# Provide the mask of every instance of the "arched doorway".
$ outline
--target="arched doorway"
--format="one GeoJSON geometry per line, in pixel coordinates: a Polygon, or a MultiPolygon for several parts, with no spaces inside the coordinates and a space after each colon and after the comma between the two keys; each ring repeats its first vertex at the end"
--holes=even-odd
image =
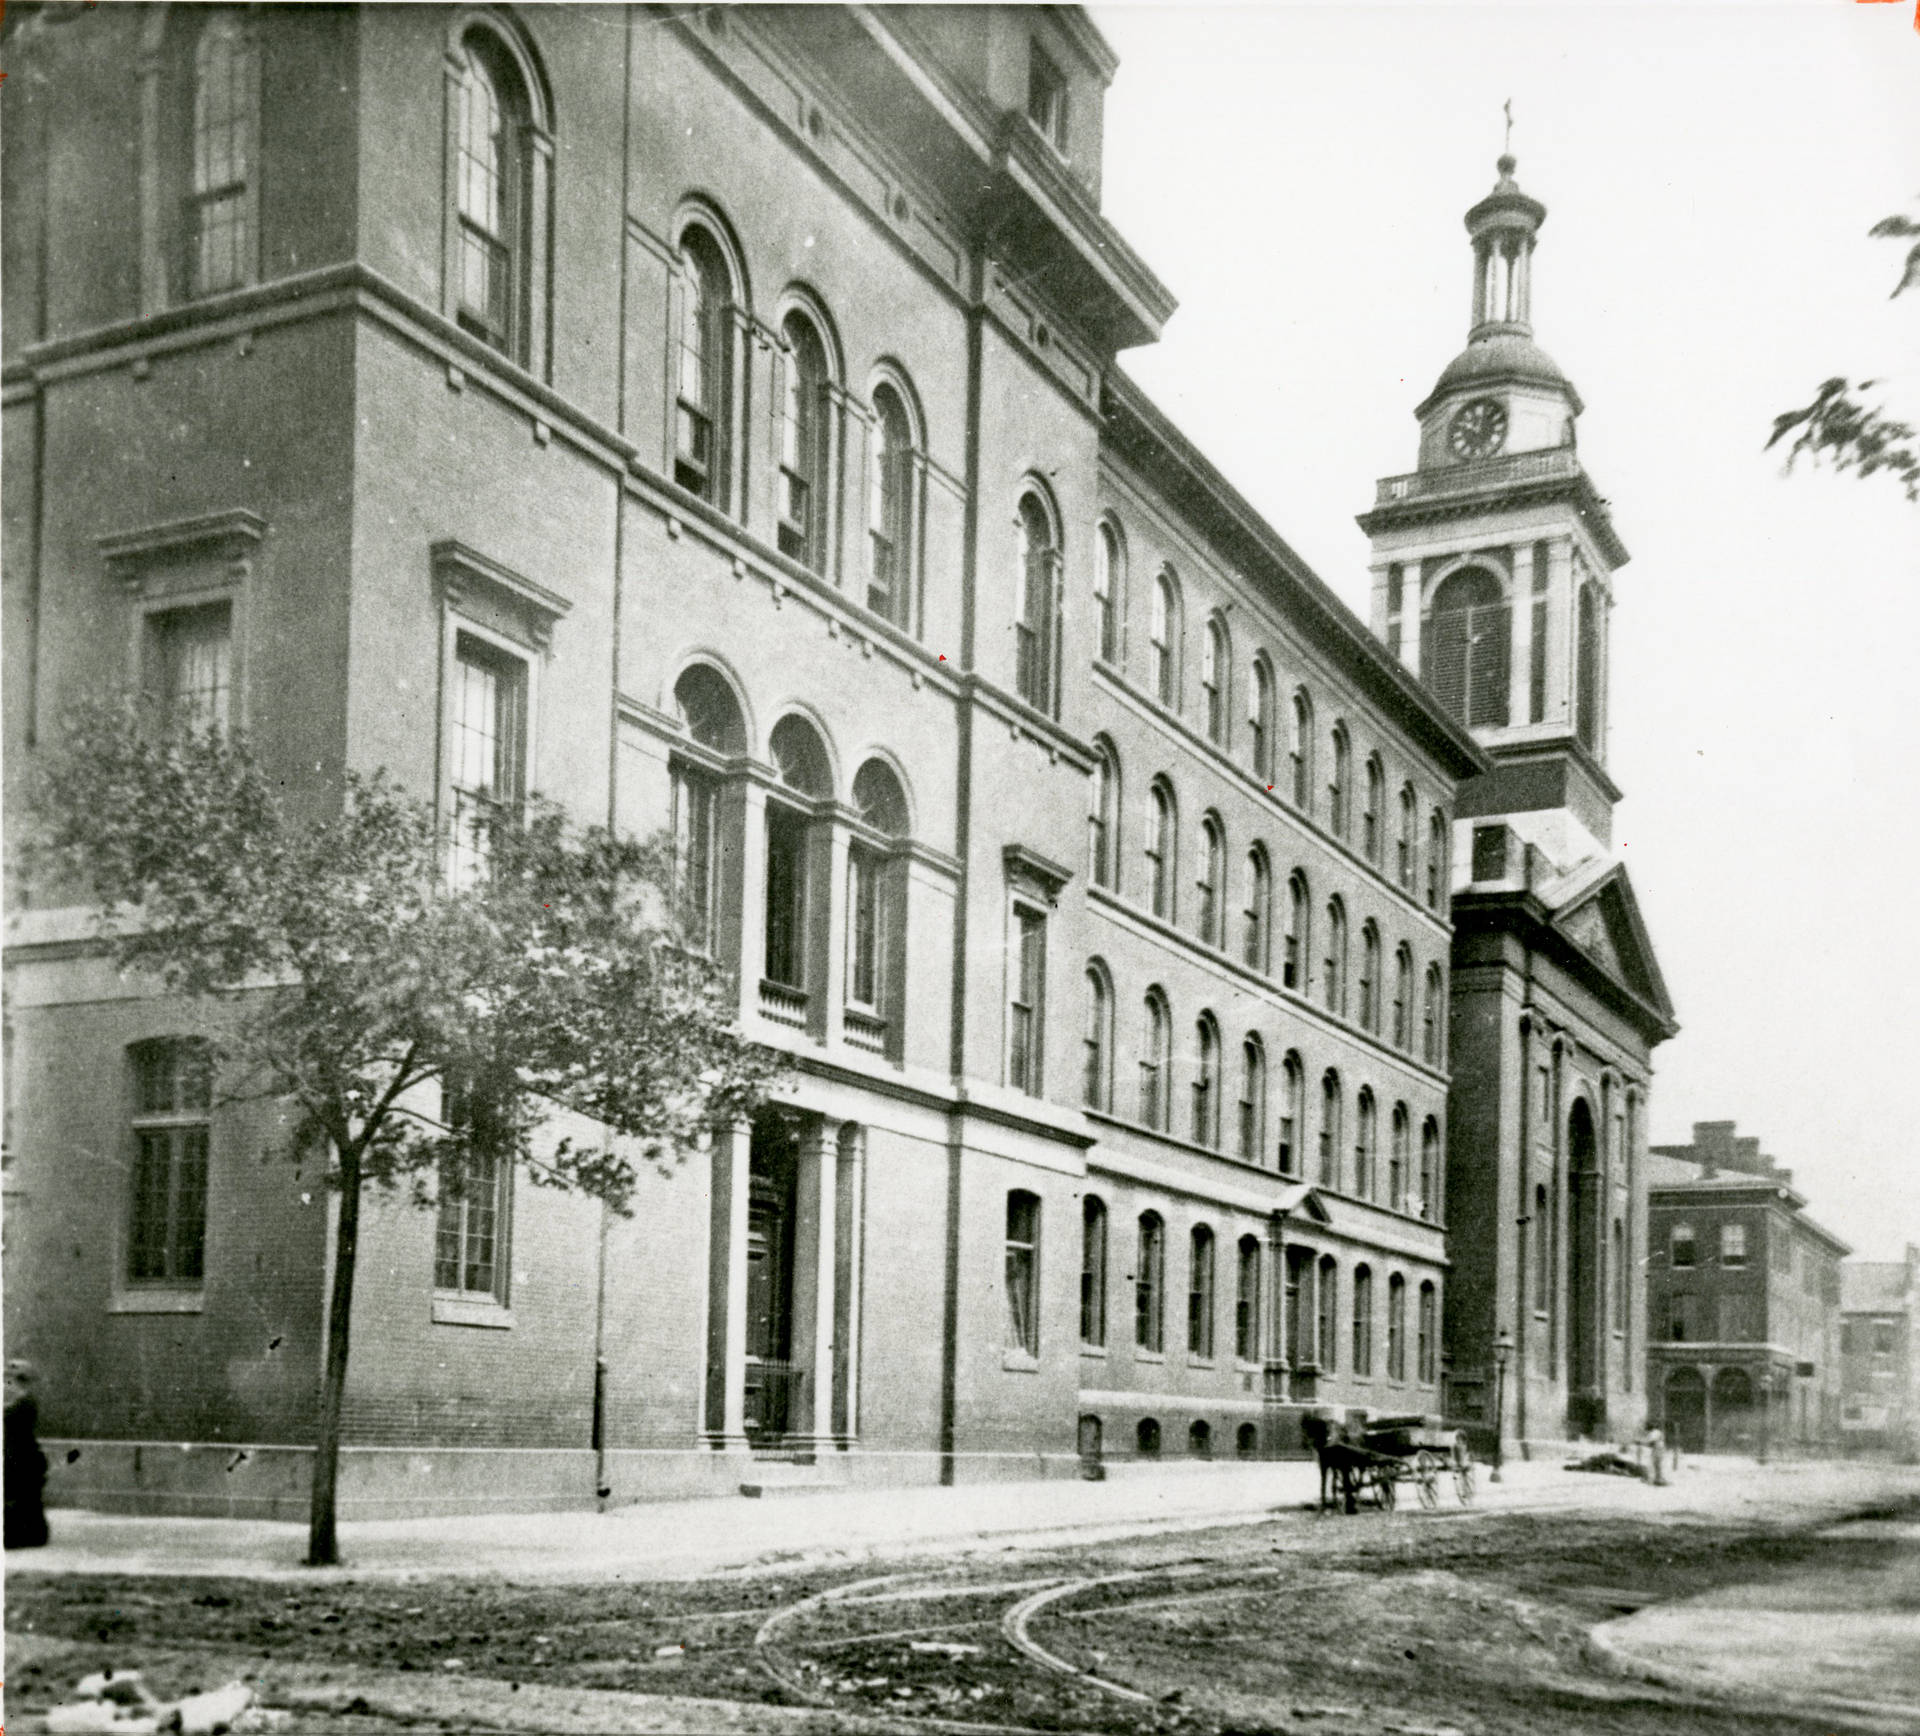
{"type": "Polygon", "coordinates": [[[1713,1444],[1720,1451],[1753,1451],[1757,1443],[1757,1422],[1753,1381],[1746,1369],[1726,1366],[1717,1372],[1712,1383],[1713,1444]]]}
{"type": "Polygon", "coordinates": [[[1664,1391],[1665,1434],[1669,1442],[1681,1452],[1700,1453],[1706,1451],[1706,1384],[1699,1370],[1689,1367],[1672,1369],[1667,1375],[1664,1391]]]}
{"type": "Polygon", "coordinates": [[[1602,1296],[1604,1196],[1592,1110],[1584,1097],[1576,1098],[1569,1116],[1567,1138],[1569,1190],[1568,1343],[1569,1430],[1576,1435],[1595,1438],[1605,1433],[1606,1419],[1602,1349],[1602,1296]]]}

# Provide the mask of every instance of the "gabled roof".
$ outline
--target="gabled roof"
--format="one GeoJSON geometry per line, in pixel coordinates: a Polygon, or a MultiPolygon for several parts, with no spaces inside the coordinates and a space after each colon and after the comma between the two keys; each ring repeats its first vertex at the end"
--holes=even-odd
{"type": "Polygon", "coordinates": [[[1597,857],[1536,890],[1549,911],[1549,924],[1604,974],[1658,1011],[1665,1024],[1674,1024],[1674,1007],[1624,865],[1597,857]]]}

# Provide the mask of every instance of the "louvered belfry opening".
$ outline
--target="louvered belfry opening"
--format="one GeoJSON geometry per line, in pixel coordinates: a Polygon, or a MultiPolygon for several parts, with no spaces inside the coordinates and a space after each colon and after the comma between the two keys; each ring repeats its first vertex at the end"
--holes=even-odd
{"type": "Polygon", "coordinates": [[[1497,578],[1483,568],[1466,568],[1448,577],[1437,590],[1425,623],[1421,665],[1429,685],[1442,705],[1467,727],[1504,727],[1509,721],[1510,649],[1510,608],[1497,578]]]}

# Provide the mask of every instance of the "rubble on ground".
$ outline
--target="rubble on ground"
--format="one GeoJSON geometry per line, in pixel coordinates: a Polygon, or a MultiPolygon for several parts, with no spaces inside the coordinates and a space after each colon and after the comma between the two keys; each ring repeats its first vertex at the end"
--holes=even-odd
{"type": "Polygon", "coordinates": [[[85,1676],[75,1685],[76,1700],[52,1708],[44,1717],[48,1736],[241,1736],[288,1728],[292,1714],[255,1705],[254,1689],[239,1679],[208,1691],[192,1693],[176,1701],[163,1701],[149,1689],[139,1671],[110,1669],[85,1676]]]}

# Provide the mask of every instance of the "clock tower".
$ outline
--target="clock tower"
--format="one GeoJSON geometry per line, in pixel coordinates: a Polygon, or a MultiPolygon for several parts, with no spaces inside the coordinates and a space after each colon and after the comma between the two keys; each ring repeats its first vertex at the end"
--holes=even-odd
{"type": "Polygon", "coordinates": [[[1532,336],[1532,263],[1546,208],[1518,187],[1513,156],[1501,156],[1497,185],[1466,214],[1474,286],[1468,340],[1415,412],[1420,428],[1417,469],[1379,481],[1375,505],[1358,520],[1372,540],[1373,626],[1388,648],[1481,743],[1491,765],[1458,790],[1451,867],[1450,1079],[1444,1189],[1450,1270],[1442,1314],[1451,1414],[1517,1445],[1624,1436],[1663,1414],[1665,1396],[1645,1387],[1646,1133],[1652,1050],[1678,1027],[1626,870],[1612,852],[1612,814],[1620,793],[1607,772],[1612,577],[1629,557],[1577,452],[1578,391],[1532,336]]]}

